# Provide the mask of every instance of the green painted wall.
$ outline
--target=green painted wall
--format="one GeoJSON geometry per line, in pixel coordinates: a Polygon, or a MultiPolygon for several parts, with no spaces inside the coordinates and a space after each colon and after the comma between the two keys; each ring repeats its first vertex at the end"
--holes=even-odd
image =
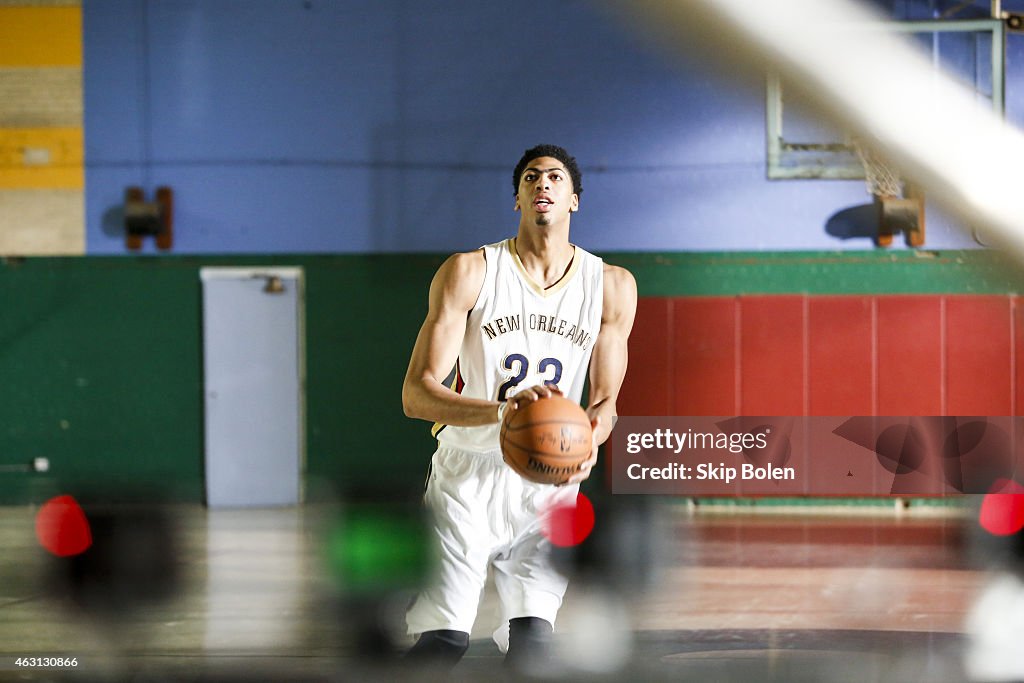
{"type": "MultiPolygon", "coordinates": [[[[403,417],[399,393],[409,352],[426,309],[427,286],[443,255],[331,256],[292,255],[270,257],[31,258],[0,263],[0,288],[5,306],[0,321],[0,503],[39,502],[64,491],[88,498],[115,499],[150,490],[172,500],[201,501],[203,494],[201,294],[199,268],[214,265],[296,265],[306,269],[307,443],[308,494],[312,500],[371,487],[411,491],[421,485],[433,443],[427,424],[403,417]],[[19,470],[36,456],[50,458],[51,471],[42,475],[19,470]]],[[[1003,293],[1024,291],[1024,275],[990,252],[870,252],[666,254],[620,253],[604,257],[635,272],[642,296],[728,295],[751,293],[1003,293]]]]}
{"type": "Polygon", "coordinates": [[[630,269],[636,277],[641,296],[704,296],[754,294],[934,294],[938,293],[997,294],[1024,292],[1024,270],[996,252],[982,251],[958,251],[942,252],[901,250],[897,251],[878,250],[863,252],[767,252],[691,253],[618,253],[606,256],[607,260],[630,269]]]}
{"type": "Polygon", "coordinates": [[[0,321],[0,372],[5,389],[0,398],[0,503],[40,501],[62,491],[97,500],[155,493],[174,500],[203,500],[203,440],[201,302],[200,267],[212,265],[299,265],[305,269],[306,284],[308,493],[314,498],[381,482],[407,488],[421,485],[432,444],[428,426],[403,417],[399,391],[413,339],[426,310],[426,289],[442,257],[291,256],[268,258],[46,258],[4,263],[0,269],[0,287],[6,306],[0,321]],[[45,475],[12,471],[40,456],[50,458],[51,471],[45,475]]]}

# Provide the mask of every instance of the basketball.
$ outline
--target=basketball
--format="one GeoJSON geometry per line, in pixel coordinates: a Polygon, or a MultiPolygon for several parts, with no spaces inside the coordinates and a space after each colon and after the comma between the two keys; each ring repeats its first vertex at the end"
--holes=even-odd
{"type": "Polygon", "coordinates": [[[536,483],[561,484],[566,482],[591,455],[592,430],[589,418],[581,406],[563,396],[552,396],[529,403],[519,410],[507,412],[500,428],[500,444],[505,462],[521,476],[536,483]]]}

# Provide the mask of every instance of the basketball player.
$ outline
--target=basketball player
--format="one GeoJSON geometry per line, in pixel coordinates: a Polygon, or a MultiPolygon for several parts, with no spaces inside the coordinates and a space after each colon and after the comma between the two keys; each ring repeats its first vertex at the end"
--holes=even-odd
{"type": "Polygon", "coordinates": [[[544,515],[552,506],[575,503],[579,483],[588,477],[597,459],[597,446],[608,439],[627,362],[627,342],[636,309],[636,284],[630,272],[607,263],[569,242],[570,219],[580,206],[581,174],[574,158],[558,146],[540,145],[527,151],[514,169],[515,210],[521,214],[517,237],[449,257],[437,272],[430,287],[428,312],[415,343],[402,391],[406,415],[435,422],[438,449],[433,456],[424,499],[435,518],[435,532],[442,554],[436,583],[420,594],[407,613],[408,633],[420,636],[408,656],[455,664],[466,651],[489,566],[493,569],[503,620],[494,637],[513,668],[543,656],[568,582],[548,564],[548,544],[541,531],[544,515]],[[557,391],[580,403],[589,367],[590,387],[586,407],[594,428],[592,456],[564,486],[529,483],[504,463],[499,447],[499,425],[505,414],[557,391]],[[454,366],[454,382],[445,383],[454,366]]]}

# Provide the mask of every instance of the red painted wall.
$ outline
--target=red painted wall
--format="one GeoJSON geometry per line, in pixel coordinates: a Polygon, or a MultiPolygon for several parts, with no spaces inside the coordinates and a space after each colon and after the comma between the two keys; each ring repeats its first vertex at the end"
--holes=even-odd
{"type": "Polygon", "coordinates": [[[654,297],[641,299],[630,343],[630,363],[618,406],[620,415],[1023,415],[1024,319],[1018,297],[1002,295],[927,295],[859,296],[759,295],[732,297],[654,297]]]}

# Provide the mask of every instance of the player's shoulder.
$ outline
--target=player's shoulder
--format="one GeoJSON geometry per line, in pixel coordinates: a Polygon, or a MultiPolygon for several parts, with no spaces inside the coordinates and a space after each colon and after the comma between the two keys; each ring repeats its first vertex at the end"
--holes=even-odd
{"type": "Polygon", "coordinates": [[[442,266],[442,270],[450,271],[450,274],[460,277],[472,277],[478,275],[482,278],[486,269],[486,261],[484,248],[482,247],[471,251],[463,252],[458,252],[450,255],[442,266]]]}
{"type": "Polygon", "coordinates": [[[630,271],[623,267],[603,262],[603,276],[606,288],[610,288],[614,290],[636,290],[636,282],[634,277],[630,271]]]}
{"type": "Polygon", "coordinates": [[[447,258],[435,274],[432,289],[441,293],[444,298],[454,302],[460,306],[472,307],[483,284],[486,272],[486,262],[482,248],[473,251],[454,253],[447,258]]]}
{"type": "Polygon", "coordinates": [[[635,312],[637,300],[637,288],[634,276],[625,268],[605,263],[604,268],[603,283],[604,317],[608,319],[632,319],[635,312]]]}

